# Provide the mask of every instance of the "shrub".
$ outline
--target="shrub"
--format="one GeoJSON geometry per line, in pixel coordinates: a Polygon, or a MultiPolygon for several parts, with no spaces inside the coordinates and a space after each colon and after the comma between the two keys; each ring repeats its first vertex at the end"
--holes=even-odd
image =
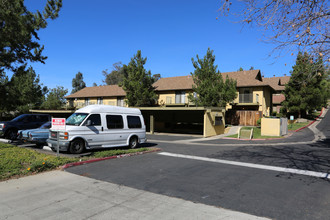
{"type": "Polygon", "coordinates": [[[261,124],[261,119],[260,117],[257,121],[257,126],[259,126],[260,128],[261,124]]]}

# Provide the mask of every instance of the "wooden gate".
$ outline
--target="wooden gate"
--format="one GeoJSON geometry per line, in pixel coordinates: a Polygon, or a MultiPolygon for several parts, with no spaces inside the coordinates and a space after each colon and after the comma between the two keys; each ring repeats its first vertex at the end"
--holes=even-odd
{"type": "Polygon", "coordinates": [[[228,121],[229,123],[234,125],[249,126],[256,126],[257,124],[257,120],[262,117],[262,112],[260,111],[239,110],[238,110],[231,112],[227,115],[227,113],[226,112],[226,116],[228,116],[228,121]]]}

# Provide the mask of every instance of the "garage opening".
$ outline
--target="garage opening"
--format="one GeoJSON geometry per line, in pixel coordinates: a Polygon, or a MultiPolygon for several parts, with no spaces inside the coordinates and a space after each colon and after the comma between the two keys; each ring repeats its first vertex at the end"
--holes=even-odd
{"type": "Polygon", "coordinates": [[[190,134],[194,134],[203,135],[204,111],[200,110],[155,110],[151,111],[141,110],[142,113],[145,120],[147,132],[150,132],[150,119],[152,114],[154,122],[153,128],[154,132],[169,133],[190,134]]]}

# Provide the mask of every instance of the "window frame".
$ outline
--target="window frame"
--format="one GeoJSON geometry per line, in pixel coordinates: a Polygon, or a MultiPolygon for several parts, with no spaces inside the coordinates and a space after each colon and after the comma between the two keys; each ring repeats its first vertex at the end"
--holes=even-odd
{"type": "Polygon", "coordinates": [[[106,123],[107,129],[124,129],[124,123],[123,116],[121,115],[117,115],[109,114],[107,115],[106,116],[106,123]],[[121,118],[121,124],[115,124],[115,127],[109,127],[109,125],[112,125],[108,123],[111,122],[110,117],[111,117],[113,116],[117,116],[121,118]],[[117,127],[117,125],[122,125],[121,127],[117,127]]]}
{"type": "Polygon", "coordinates": [[[127,125],[129,129],[138,129],[142,128],[142,122],[140,117],[136,115],[127,115],[127,125]],[[139,124],[138,122],[139,127],[133,126],[131,128],[130,119],[128,118],[138,118],[139,122],[139,124]]]}

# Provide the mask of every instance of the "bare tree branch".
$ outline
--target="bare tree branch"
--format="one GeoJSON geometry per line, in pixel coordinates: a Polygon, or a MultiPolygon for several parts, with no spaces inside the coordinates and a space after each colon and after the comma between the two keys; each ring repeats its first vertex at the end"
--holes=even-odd
{"type": "Polygon", "coordinates": [[[221,6],[219,10],[220,16],[227,16],[230,14],[236,16],[243,25],[256,25],[264,30],[264,42],[274,43],[277,45],[273,50],[280,53],[284,50],[291,52],[293,51],[307,51],[313,58],[321,56],[325,61],[330,62],[330,50],[329,46],[330,40],[330,33],[329,29],[330,25],[330,2],[326,0],[243,0],[235,1],[225,0],[221,0],[221,6]],[[232,11],[234,4],[238,5],[240,3],[245,5],[241,11],[232,11]]]}

